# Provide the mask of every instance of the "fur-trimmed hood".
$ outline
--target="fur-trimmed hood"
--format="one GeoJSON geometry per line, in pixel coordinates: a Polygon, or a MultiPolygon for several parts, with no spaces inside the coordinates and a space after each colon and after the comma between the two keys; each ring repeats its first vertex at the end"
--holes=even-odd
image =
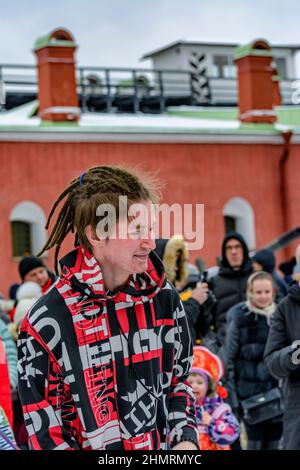
{"type": "Polygon", "coordinates": [[[175,235],[170,239],[157,239],[156,244],[155,253],[160,257],[163,262],[167,279],[173,284],[177,281],[181,283],[188,280],[188,251],[187,244],[181,235],[175,235]]]}

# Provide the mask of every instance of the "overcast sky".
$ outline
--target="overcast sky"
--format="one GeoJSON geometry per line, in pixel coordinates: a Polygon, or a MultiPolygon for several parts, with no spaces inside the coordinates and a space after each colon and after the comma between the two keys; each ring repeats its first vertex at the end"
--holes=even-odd
{"type": "Polygon", "coordinates": [[[78,44],[77,61],[79,65],[88,65],[134,67],[151,66],[150,61],[138,62],[142,55],[161,46],[182,38],[189,38],[210,41],[229,41],[243,43],[258,37],[264,37],[272,43],[300,43],[300,0],[128,0],[0,0],[0,63],[34,63],[32,48],[36,38],[59,26],[64,26],[72,32],[78,44]]]}

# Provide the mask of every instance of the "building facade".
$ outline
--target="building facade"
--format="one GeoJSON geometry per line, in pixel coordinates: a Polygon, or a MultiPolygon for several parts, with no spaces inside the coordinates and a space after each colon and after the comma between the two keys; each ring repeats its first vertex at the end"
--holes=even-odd
{"type": "MultiPolygon", "coordinates": [[[[238,109],[212,109],[198,108],[175,109],[164,115],[154,116],[81,113],[71,93],[69,103],[61,94],[68,80],[68,73],[60,68],[61,60],[55,61],[57,48],[64,46],[50,37],[41,47],[52,48],[49,61],[43,57],[50,69],[39,77],[40,106],[35,102],[0,114],[1,221],[0,230],[1,241],[0,248],[0,289],[5,296],[10,284],[19,280],[18,263],[22,255],[39,251],[46,238],[45,222],[54,201],[69,182],[90,167],[103,164],[122,164],[156,172],[163,183],[162,202],[169,204],[204,204],[204,243],[202,250],[190,251],[191,262],[200,256],[208,266],[215,265],[225,233],[232,225],[244,235],[251,249],[261,248],[287,230],[299,226],[300,136],[300,108],[275,107],[254,97],[239,97],[245,118],[238,118],[238,109]]],[[[258,42],[239,57],[247,67],[246,77],[242,74],[240,80],[255,84],[260,96],[266,96],[262,89],[270,78],[267,63],[271,59],[267,45],[264,59],[259,58],[259,65],[264,72],[264,79],[258,83],[246,61],[257,61],[256,47],[262,45],[258,42]]],[[[295,243],[278,253],[278,261],[292,255],[295,243]]],[[[74,239],[70,236],[61,248],[61,254],[72,248],[74,239]]],[[[50,250],[45,256],[48,267],[53,268],[53,254],[50,250]]],[[[60,60],[64,49],[58,49],[60,60]]]]}

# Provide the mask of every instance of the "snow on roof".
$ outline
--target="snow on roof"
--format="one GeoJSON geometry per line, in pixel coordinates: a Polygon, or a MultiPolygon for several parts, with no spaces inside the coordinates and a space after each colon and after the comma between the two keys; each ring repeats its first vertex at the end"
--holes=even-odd
{"type": "MultiPolygon", "coordinates": [[[[181,131],[195,131],[203,129],[226,129],[237,130],[239,127],[239,121],[235,120],[229,121],[225,121],[217,119],[198,119],[182,116],[169,115],[165,114],[159,115],[141,114],[115,114],[113,113],[107,114],[87,112],[82,114],[78,123],[77,129],[83,130],[88,128],[109,131],[123,130],[160,131],[176,130],[181,131]]],[[[42,122],[38,116],[30,117],[37,107],[36,101],[21,106],[7,112],[0,113],[0,129],[11,127],[20,126],[39,127],[42,122]]],[[[63,129],[62,124],[59,122],[59,129],[63,129]]],[[[47,124],[43,122],[43,129],[47,124]]],[[[53,126],[53,122],[48,124],[53,126]]],[[[71,125],[67,122],[67,126],[71,125]]]]}
{"type": "Polygon", "coordinates": [[[25,125],[30,123],[30,125],[36,125],[40,123],[40,119],[37,117],[31,117],[34,112],[37,109],[38,103],[36,100],[31,102],[12,109],[8,111],[2,111],[0,114],[0,130],[2,126],[17,125],[25,125]]]}
{"type": "Polygon", "coordinates": [[[172,113],[156,115],[144,114],[130,114],[82,113],[78,123],[56,123],[43,121],[37,116],[33,116],[39,104],[35,101],[9,111],[0,113],[0,140],[18,140],[29,141],[33,140],[70,141],[115,141],[160,142],[204,142],[237,141],[243,143],[250,142],[254,143],[261,142],[283,143],[279,133],[292,127],[279,124],[274,126],[261,124],[251,125],[242,124],[237,118],[237,108],[228,109],[220,108],[183,107],[171,108],[172,113]]]}

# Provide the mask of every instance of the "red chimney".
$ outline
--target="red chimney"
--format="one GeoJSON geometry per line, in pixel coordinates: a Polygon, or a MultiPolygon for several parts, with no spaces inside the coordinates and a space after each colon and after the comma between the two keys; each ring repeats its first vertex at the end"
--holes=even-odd
{"type": "Polygon", "coordinates": [[[251,43],[236,49],[235,56],[235,62],[238,68],[239,113],[239,118],[242,122],[263,123],[272,123],[276,121],[276,115],[273,109],[274,100],[273,102],[274,85],[272,79],[273,74],[272,63],[272,55],[270,46],[265,40],[256,40],[251,43]]]}
{"type": "Polygon", "coordinates": [[[39,87],[38,91],[39,107],[39,115],[42,120],[51,121],[77,121],[79,117],[78,99],[76,86],[74,53],[77,46],[70,32],[64,29],[56,29],[47,35],[38,39],[35,44],[34,51],[37,57],[38,65],[38,79],[39,87]]]}
{"type": "Polygon", "coordinates": [[[282,102],[281,98],[280,87],[280,79],[276,66],[273,65],[273,70],[272,68],[273,73],[272,77],[273,89],[273,105],[276,106],[280,106],[282,102]]]}

